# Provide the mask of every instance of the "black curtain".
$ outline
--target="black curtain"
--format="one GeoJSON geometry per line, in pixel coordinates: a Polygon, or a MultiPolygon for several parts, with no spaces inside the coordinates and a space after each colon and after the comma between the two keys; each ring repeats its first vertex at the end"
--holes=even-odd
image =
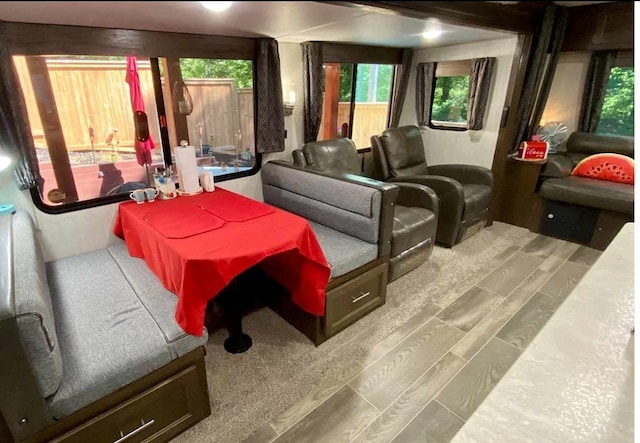
{"type": "Polygon", "coordinates": [[[304,79],[304,101],[303,105],[304,139],[305,143],[316,141],[320,127],[322,117],[323,95],[323,58],[322,43],[316,42],[306,42],[302,44],[304,79]]]}
{"type": "Polygon", "coordinates": [[[484,118],[486,111],[496,61],[495,57],[472,59],[469,87],[467,129],[472,130],[479,130],[483,128],[484,118]]]}
{"type": "Polygon", "coordinates": [[[616,56],[616,51],[599,51],[592,54],[585,84],[581,108],[578,131],[583,132],[595,133],[599,122],[610,75],[616,56]]]}
{"type": "Polygon", "coordinates": [[[433,94],[436,66],[436,62],[429,62],[427,63],[420,63],[417,65],[416,86],[416,113],[417,121],[419,126],[426,126],[430,123],[431,113],[431,106],[433,98],[433,94]]]}
{"type": "Polygon", "coordinates": [[[512,152],[516,152],[521,141],[529,139],[538,126],[548,95],[557,63],[558,57],[566,29],[567,17],[567,8],[549,4],[545,9],[544,15],[541,26],[536,35],[527,67],[521,98],[517,112],[517,128],[512,145],[512,152]]]}
{"type": "Polygon", "coordinates": [[[280,69],[280,63],[277,40],[271,39],[259,39],[257,43],[258,47],[256,63],[256,85],[255,89],[257,105],[256,110],[256,152],[261,153],[281,152],[285,150],[284,143],[285,134],[284,119],[284,110],[280,69]]]}
{"type": "Polygon", "coordinates": [[[19,189],[24,190],[38,187],[42,190],[43,179],[39,171],[35,148],[30,130],[26,107],[8,43],[5,24],[0,21],[0,153],[11,157],[14,168],[14,173],[19,189]]]}
{"type": "Polygon", "coordinates": [[[404,49],[402,53],[402,65],[396,66],[394,75],[393,90],[390,109],[389,128],[398,127],[400,118],[406,95],[407,88],[409,80],[413,55],[413,49],[404,49]]]}

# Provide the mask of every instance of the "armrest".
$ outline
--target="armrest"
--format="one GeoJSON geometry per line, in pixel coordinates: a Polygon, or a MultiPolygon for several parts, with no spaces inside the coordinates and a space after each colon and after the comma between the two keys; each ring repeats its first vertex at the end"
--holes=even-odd
{"type": "Polygon", "coordinates": [[[568,158],[563,155],[555,155],[550,157],[549,157],[547,162],[542,172],[541,171],[541,176],[548,178],[563,178],[571,175],[573,168],[573,162],[568,158]]]}
{"type": "Polygon", "coordinates": [[[492,171],[484,167],[473,165],[468,165],[449,164],[445,165],[439,165],[431,166],[427,168],[429,174],[444,176],[454,179],[463,184],[479,184],[488,186],[493,188],[494,178],[492,171]]]}
{"type": "Polygon", "coordinates": [[[393,177],[392,182],[398,181],[416,183],[424,185],[432,189],[437,194],[439,201],[437,242],[450,246],[454,246],[461,222],[464,208],[464,195],[462,185],[457,181],[448,177],[433,175],[415,175],[417,176],[393,177]]]}
{"type": "Polygon", "coordinates": [[[412,183],[395,182],[393,183],[399,187],[399,195],[396,201],[397,206],[398,205],[409,207],[419,207],[431,210],[437,217],[439,209],[439,200],[437,194],[430,188],[423,185],[412,183]]]}
{"type": "Polygon", "coordinates": [[[297,166],[301,167],[305,167],[306,165],[306,160],[303,153],[301,149],[296,149],[292,151],[293,163],[297,166]]]}

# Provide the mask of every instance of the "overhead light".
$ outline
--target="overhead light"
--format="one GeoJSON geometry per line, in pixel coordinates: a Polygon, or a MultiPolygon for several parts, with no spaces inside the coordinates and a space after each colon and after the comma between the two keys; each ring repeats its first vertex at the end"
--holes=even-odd
{"type": "Polygon", "coordinates": [[[442,30],[438,29],[432,29],[422,33],[422,37],[430,40],[438,38],[442,33],[442,30]]]}
{"type": "Polygon", "coordinates": [[[5,155],[0,155],[0,171],[2,171],[6,169],[11,163],[11,158],[5,155]]]}
{"type": "Polygon", "coordinates": [[[219,12],[223,11],[227,9],[231,6],[232,2],[230,1],[202,1],[201,4],[206,8],[210,10],[215,12],[219,12]]]}

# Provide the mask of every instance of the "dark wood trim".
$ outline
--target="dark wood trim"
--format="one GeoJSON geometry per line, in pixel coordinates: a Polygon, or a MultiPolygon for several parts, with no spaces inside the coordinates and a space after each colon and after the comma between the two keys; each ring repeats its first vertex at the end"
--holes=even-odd
{"type": "Polygon", "coordinates": [[[565,38],[563,42],[562,51],[585,51],[634,49],[634,2],[609,2],[607,3],[579,6],[569,8],[569,14],[565,38]]]}
{"type": "Polygon", "coordinates": [[[78,196],[75,181],[59,116],[56,101],[45,58],[40,56],[27,56],[25,58],[37,105],[38,111],[42,124],[43,130],[56,180],[56,188],[62,190],[65,194],[64,203],[72,203],[78,201],[78,196]]]}
{"type": "Polygon", "coordinates": [[[161,78],[159,58],[154,57],[150,59],[151,71],[154,88],[154,92],[160,132],[164,164],[167,165],[172,165],[171,150],[171,146],[178,146],[171,144],[168,123],[168,116],[166,112],[164,100],[165,95],[163,91],[164,86],[161,78]]]}
{"type": "Polygon", "coordinates": [[[495,189],[489,211],[488,220],[489,226],[495,218],[502,222],[498,216],[502,204],[509,204],[509,202],[503,202],[504,188],[505,183],[504,172],[507,165],[508,155],[513,148],[512,144],[517,130],[517,113],[533,41],[533,36],[529,34],[519,34],[513,60],[500,129],[497,139],[492,168],[495,179],[495,189]]]}
{"type": "Polygon", "coordinates": [[[360,63],[383,64],[402,64],[402,48],[397,48],[340,43],[321,42],[323,50],[323,61],[327,63],[360,63]]]}
{"type": "Polygon", "coordinates": [[[330,1],[328,3],[361,8],[366,10],[391,11],[399,15],[422,19],[437,18],[454,25],[488,28],[505,31],[531,33],[535,31],[543,13],[538,10],[520,10],[512,6],[489,2],[462,1],[458,2],[419,1],[330,1]]]}
{"type": "Polygon", "coordinates": [[[255,39],[250,38],[230,37],[163,32],[74,26],[7,22],[6,27],[10,50],[13,55],[97,55],[163,57],[188,58],[188,57],[253,60],[255,52],[255,39]]]}

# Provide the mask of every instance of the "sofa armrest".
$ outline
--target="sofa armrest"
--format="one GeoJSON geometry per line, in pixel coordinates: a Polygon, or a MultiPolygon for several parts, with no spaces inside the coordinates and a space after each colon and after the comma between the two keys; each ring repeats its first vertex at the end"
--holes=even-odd
{"type": "Polygon", "coordinates": [[[417,176],[394,177],[391,182],[398,181],[416,183],[424,185],[434,190],[439,199],[438,225],[437,242],[450,246],[455,244],[462,217],[464,206],[464,194],[462,186],[459,182],[449,177],[433,175],[416,175],[417,176]]]}
{"type": "Polygon", "coordinates": [[[541,173],[541,176],[548,178],[563,178],[571,175],[573,168],[573,163],[570,159],[563,155],[555,155],[550,157],[549,157],[547,162],[544,168],[541,173]]]}
{"type": "Polygon", "coordinates": [[[427,209],[433,212],[437,217],[439,210],[439,200],[437,194],[430,188],[426,186],[414,183],[393,182],[399,187],[399,195],[395,204],[408,207],[419,207],[427,209]]]}
{"type": "MultiPolygon", "coordinates": [[[[263,186],[265,183],[264,174],[272,167],[279,167],[288,168],[295,171],[322,177],[329,179],[326,183],[330,183],[335,180],[337,184],[342,182],[373,189],[379,192],[381,197],[380,204],[380,213],[378,223],[378,256],[381,257],[390,253],[390,247],[392,230],[393,224],[394,206],[398,196],[399,188],[393,184],[384,182],[353,174],[339,173],[334,173],[323,171],[309,167],[300,167],[288,162],[280,160],[275,160],[267,163],[263,166],[263,186]]],[[[323,189],[321,191],[324,196],[331,196],[331,190],[323,189]]],[[[295,183],[301,189],[306,185],[302,183],[295,183]]],[[[272,185],[270,182],[265,184],[272,185]]],[[[304,177],[302,174],[298,177],[304,177]]]]}
{"type": "Polygon", "coordinates": [[[493,188],[494,178],[492,171],[486,168],[474,165],[445,164],[447,165],[438,165],[427,167],[429,174],[444,176],[451,178],[463,184],[476,184],[485,185],[493,188]]]}
{"type": "Polygon", "coordinates": [[[296,149],[292,151],[292,154],[293,162],[296,166],[303,167],[307,166],[305,157],[301,149],[296,149]]]}

